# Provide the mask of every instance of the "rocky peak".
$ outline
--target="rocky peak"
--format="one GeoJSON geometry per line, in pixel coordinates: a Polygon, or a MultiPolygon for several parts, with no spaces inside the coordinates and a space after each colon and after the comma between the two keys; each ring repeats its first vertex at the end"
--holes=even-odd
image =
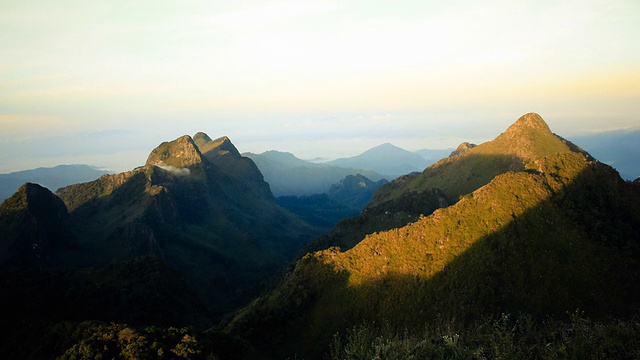
{"type": "Polygon", "coordinates": [[[165,166],[169,166],[179,168],[188,167],[193,165],[202,163],[202,154],[190,136],[186,135],[170,142],[164,142],[151,152],[147,160],[146,165],[165,166]]]}
{"type": "Polygon", "coordinates": [[[474,149],[476,153],[505,155],[517,157],[522,164],[525,164],[536,159],[549,155],[557,153],[563,153],[572,151],[568,143],[553,133],[545,121],[537,113],[529,113],[522,116],[514,123],[502,134],[495,139],[487,143],[482,144],[474,149]]]}
{"type": "Polygon", "coordinates": [[[547,123],[536,113],[528,113],[522,116],[505,131],[505,134],[518,135],[522,135],[523,133],[536,132],[545,134],[552,135],[552,133],[547,123]]]}
{"type": "Polygon", "coordinates": [[[452,157],[460,155],[475,147],[476,147],[476,145],[468,142],[462,142],[448,157],[452,157]]]}
{"type": "Polygon", "coordinates": [[[206,133],[202,132],[199,132],[194,135],[193,139],[195,143],[198,147],[200,147],[205,144],[212,141],[212,140],[206,133]]]}
{"type": "Polygon", "coordinates": [[[62,200],[55,195],[49,190],[37,184],[31,183],[26,183],[18,189],[14,195],[5,201],[0,208],[0,214],[6,214],[17,211],[26,210],[36,217],[50,215],[58,217],[66,216],[67,210],[62,200]]]}
{"type": "Polygon", "coordinates": [[[226,136],[221,137],[215,140],[210,140],[212,138],[201,132],[196,134],[194,138],[199,149],[204,155],[210,158],[215,157],[227,155],[231,155],[235,157],[239,157],[241,156],[239,152],[228,137],[226,136]]]}

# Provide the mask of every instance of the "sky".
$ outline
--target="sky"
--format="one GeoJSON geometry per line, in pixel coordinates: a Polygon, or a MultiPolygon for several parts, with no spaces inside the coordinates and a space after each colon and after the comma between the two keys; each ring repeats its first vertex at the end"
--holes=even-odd
{"type": "Polygon", "coordinates": [[[496,137],[525,112],[538,112],[556,133],[566,136],[640,127],[640,1],[599,1],[360,1],[243,1],[157,0],[153,1],[93,0],[3,0],[0,4],[0,173],[61,164],[84,163],[119,172],[143,165],[150,151],[162,142],[203,130],[211,137],[229,136],[240,152],[289,151],[301,158],[330,159],[355,155],[387,141],[408,150],[455,147],[463,141],[479,143],[496,137]]]}

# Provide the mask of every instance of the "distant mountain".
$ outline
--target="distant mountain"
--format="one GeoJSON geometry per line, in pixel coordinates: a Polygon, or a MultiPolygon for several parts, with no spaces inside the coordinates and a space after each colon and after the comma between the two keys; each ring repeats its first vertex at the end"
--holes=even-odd
{"type": "MultiPolygon", "coordinates": [[[[77,279],[86,279],[79,271],[84,268],[90,269],[91,283],[101,286],[117,288],[119,282],[110,278],[140,259],[149,257],[156,260],[138,262],[139,272],[156,271],[165,272],[165,266],[177,273],[181,281],[172,282],[176,288],[188,287],[190,292],[182,305],[176,307],[175,313],[157,313],[158,318],[176,319],[182,316],[201,319],[200,323],[212,323],[262,290],[271,277],[286,266],[318,231],[279,206],[258,169],[250,159],[243,157],[226,136],[212,141],[204,132],[193,137],[185,136],[161,144],[151,152],[144,166],[119,174],[105,175],[94,181],[72,185],[59,189],[56,195],[38,185],[27,184],[0,206],[0,268],[16,273],[11,276],[25,277],[24,284],[31,284],[41,268],[48,268],[55,273],[62,267],[68,271],[60,276],[60,286],[69,287],[67,294],[60,292],[56,304],[72,301],[84,291],[89,294],[100,293],[85,287],[95,285],[73,284],[77,279]],[[111,268],[106,264],[121,264],[111,268]]],[[[108,306],[117,306],[118,299],[106,300],[105,307],[88,316],[106,321],[133,321],[140,318],[136,312],[172,311],[162,303],[176,303],[175,294],[155,290],[163,279],[152,277],[153,283],[147,284],[153,293],[147,303],[129,303],[131,313],[123,306],[114,316],[108,306]]],[[[52,314],[67,313],[57,308],[50,308],[52,314]]],[[[128,286],[135,287],[137,280],[132,279],[128,286]]],[[[142,301],[144,294],[140,292],[135,298],[142,301]]]]}
{"type": "Polygon", "coordinates": [[[359,210],[363,209],[370,200],[375,191],[382,186],[388,183],[388,181],[384,179],[375,182],[360,174],[346,176],[336,184],[332,185],[328,192],[328,197],[340,203],[359,210]]]}
{"type": "Polygon", "coordinates": [[[417,171],[422,171],[430,163],[422,156],[403,149],[389,143],[385,143],[368,150],[359,155],[352,157],[333,160],[326,163],[335,166],[358,168],[373,171],[391,178],[417,171]]]}
{"type": "Polygon", "coordinates": [[[299,216],[309,223],[323,229],[329,230],[341,220],[359,214],[371,197],[374,191],[389,181],[383,179],[376,182],[370,180],[361,174],[349,175],[336,184],[332,185],[327,193],[311,195],[295,196],[294,195],[277,197],[277,202],[286,209],[299,216]]]}
{"type": "Polygon", "coordinates": [[[61,165],[51,168],[40,168],[4,174],[0,174],[0,203],[8,198],[23,184],[27,182],[37,183],[49,189],[55,190],[62,187],[73,184],[95,180],[101,176],[110,173],[94,167],[86,165],[61,165]]]}
{"type": "MultiPolygon", "coordinates": [[[[445,197],[452,205],[417,217],[407,224],[385,231],[370,231],[346,251],[335,248],[308,254],[299,260],[279,286],[238,313],[226,330],[247,338],[262,353],[281,359],[294,353],[306,358],[322,358],[324,352],[351,333],[359,353],[379,342],[373,338],[354,338],[359,334],[371,334],[382,328],[392,336],[378,343],[401,347],[413,338],[418,341],[443,325],[449,329],[442,346],[435,345],[436,353],[454,356],[459,334],[469,333],[480,324],[509,327],[511,336],[527,336],[509,316],[520,314],[532,324],[564,318],[577,309],[596,319],[614,316],[632,319],[640,305],[640,233],[634,230],[640,226],[640,186],[622,180],[612,168],[595,160],[577,146],[553,134],[537,114],[526,114],[495,139],[434,164],[422,173],[401,177],[379,189],[363,214],[371,208],[392,217],[401,209],[411,209],[411,199],[422,197],[445,197]],[[361,328],[375,329],[371,332],[358,332],[361,328]]],[[[479,347],[483,358],[501,358],[502,349],[479,347]]],[[[354,220],[351,229],[341,228],[352,234],[367,225],[354,220]]]]}
{"type": "Polygon", "coordinates": [[[291,153],[275,151],[271,150],[260,154],[244,153],[243,155],[253,160],[264,177],[265,181],[269,183],[272,192],[276,197],[293,195],[298,196],[319,194],[328,192],[332,185],[349,175],[361,174],[374,181],[381,180],[383,176],[373,171],[347,167],[334,166],[326,164],[315,163],[297,158],[291,153]]]}
{"type": "Polygon", "coordinates": [[[570,139],[579,144],[592,155],[601,161],[615,168],[625,180],[633,180],[640,176],[640,129],[623,130],[599,133],[591,135],[575,136],[570,139]]]}
{"type": "Polygon", "coordinates": [[[423,149],[415,151],[415,153],[423,157],[427,162],[426,167],[440,160],[449,156],[454,149],[450,148],[448,149],[423,149]]]}

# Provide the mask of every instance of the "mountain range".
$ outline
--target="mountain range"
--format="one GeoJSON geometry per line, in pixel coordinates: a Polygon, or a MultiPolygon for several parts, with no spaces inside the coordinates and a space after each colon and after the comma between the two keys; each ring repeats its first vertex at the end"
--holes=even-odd
{"type": "Polygon", "coordinates": [[[101,176],[110,173],[88,165],[60,165],[50,168],[40,168],[3,174],[0,174],[0,203],[8,198],[22,185],[27,182],[37,183],[50,189],[56,189],[73,184],[95,180],[101,176]]]}
{"type": "MultiPolygon", "coordinates": [[[[599,161],[579,146],[553,133],[539,114],[526,113],[495,139],[478,145],[464,143],[434,164],[404,173],[390,182],[370,180],[368,174],[345,173],[329,185],[323,177],[322,194],[274,197],[274,187],[260,166],[271,165],[273,180],[301,174],[298,181],[341,168],[323,164],[314,167],[288,153],[270,152],[254,156],[255,162],[239,152],[226,136],[214,140],[202,132],[163,143],[151,152],[144,167],[51,191],[37,184],[26,183],[0,206],[0,306],[4,314],[0,336],[0,350],[5,358],[166,358],[275,359],[450,358],[454,359],[543,358],[634,358],[640,356],[638,314],[640,299],[640,182],[625,181],[613,167],[599,161]],[[346,207],[362,209],[325,232],[332,222],[342,218],[346,207]]],[[[376,156],[382,159],[396,150],[384,144],[376,156]]]]}
{"type": "Polygon", "coordinates": [[[303,160],[290,153],[272,150],[260,154],[244,153],[243,155],[253,160],[264,177],[265,181],[269,183],[271,190],[276,197],[293,195],[298,196],[320,194],[328,192],[332,185],[336,184],[347,176],[360,174],[374,181],[382,180],[383,176],[373,171],[369,170],[337,166],[303,160]]]}

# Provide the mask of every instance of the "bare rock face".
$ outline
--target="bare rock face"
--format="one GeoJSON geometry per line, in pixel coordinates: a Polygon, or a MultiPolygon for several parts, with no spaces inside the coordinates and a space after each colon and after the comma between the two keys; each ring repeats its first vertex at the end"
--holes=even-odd
{"type": "Polygon", "coordinates": [[[151,152],[147,160],[146,165],[167,166],[179,168],[183,168],[202,163],[203,159],[202,154],[190,136],[186,135],[170,142],[164,142],[151,152]]]}
{"type": "Polygon", "coordinates": [[[543,120],[541,116],[536,113],[528,113],[523,115],[505,131],[506,134],[511,133],[515,133],[517,134],[526,129],[531,130],[539,131],[550,135],[552,133],[547,123],[543,120]]]}
{"type": "Polygon", "coordinates": [[[195,143],[203,155],[211,159],[211,158],[221,156],[230,155],[234,157],[240,157],[241,155],[237,149],[233,144],[230,139],[226,136],[221,137],[213,141],[206,133],[199,132],[193,138],[195,143]]]}
{"type": "Polygon", "coordinates": [[[476,147],[476,145],[468,142],[462,142],[448,157],[452,157],[460,155],[475,147],[476,147]]]}

